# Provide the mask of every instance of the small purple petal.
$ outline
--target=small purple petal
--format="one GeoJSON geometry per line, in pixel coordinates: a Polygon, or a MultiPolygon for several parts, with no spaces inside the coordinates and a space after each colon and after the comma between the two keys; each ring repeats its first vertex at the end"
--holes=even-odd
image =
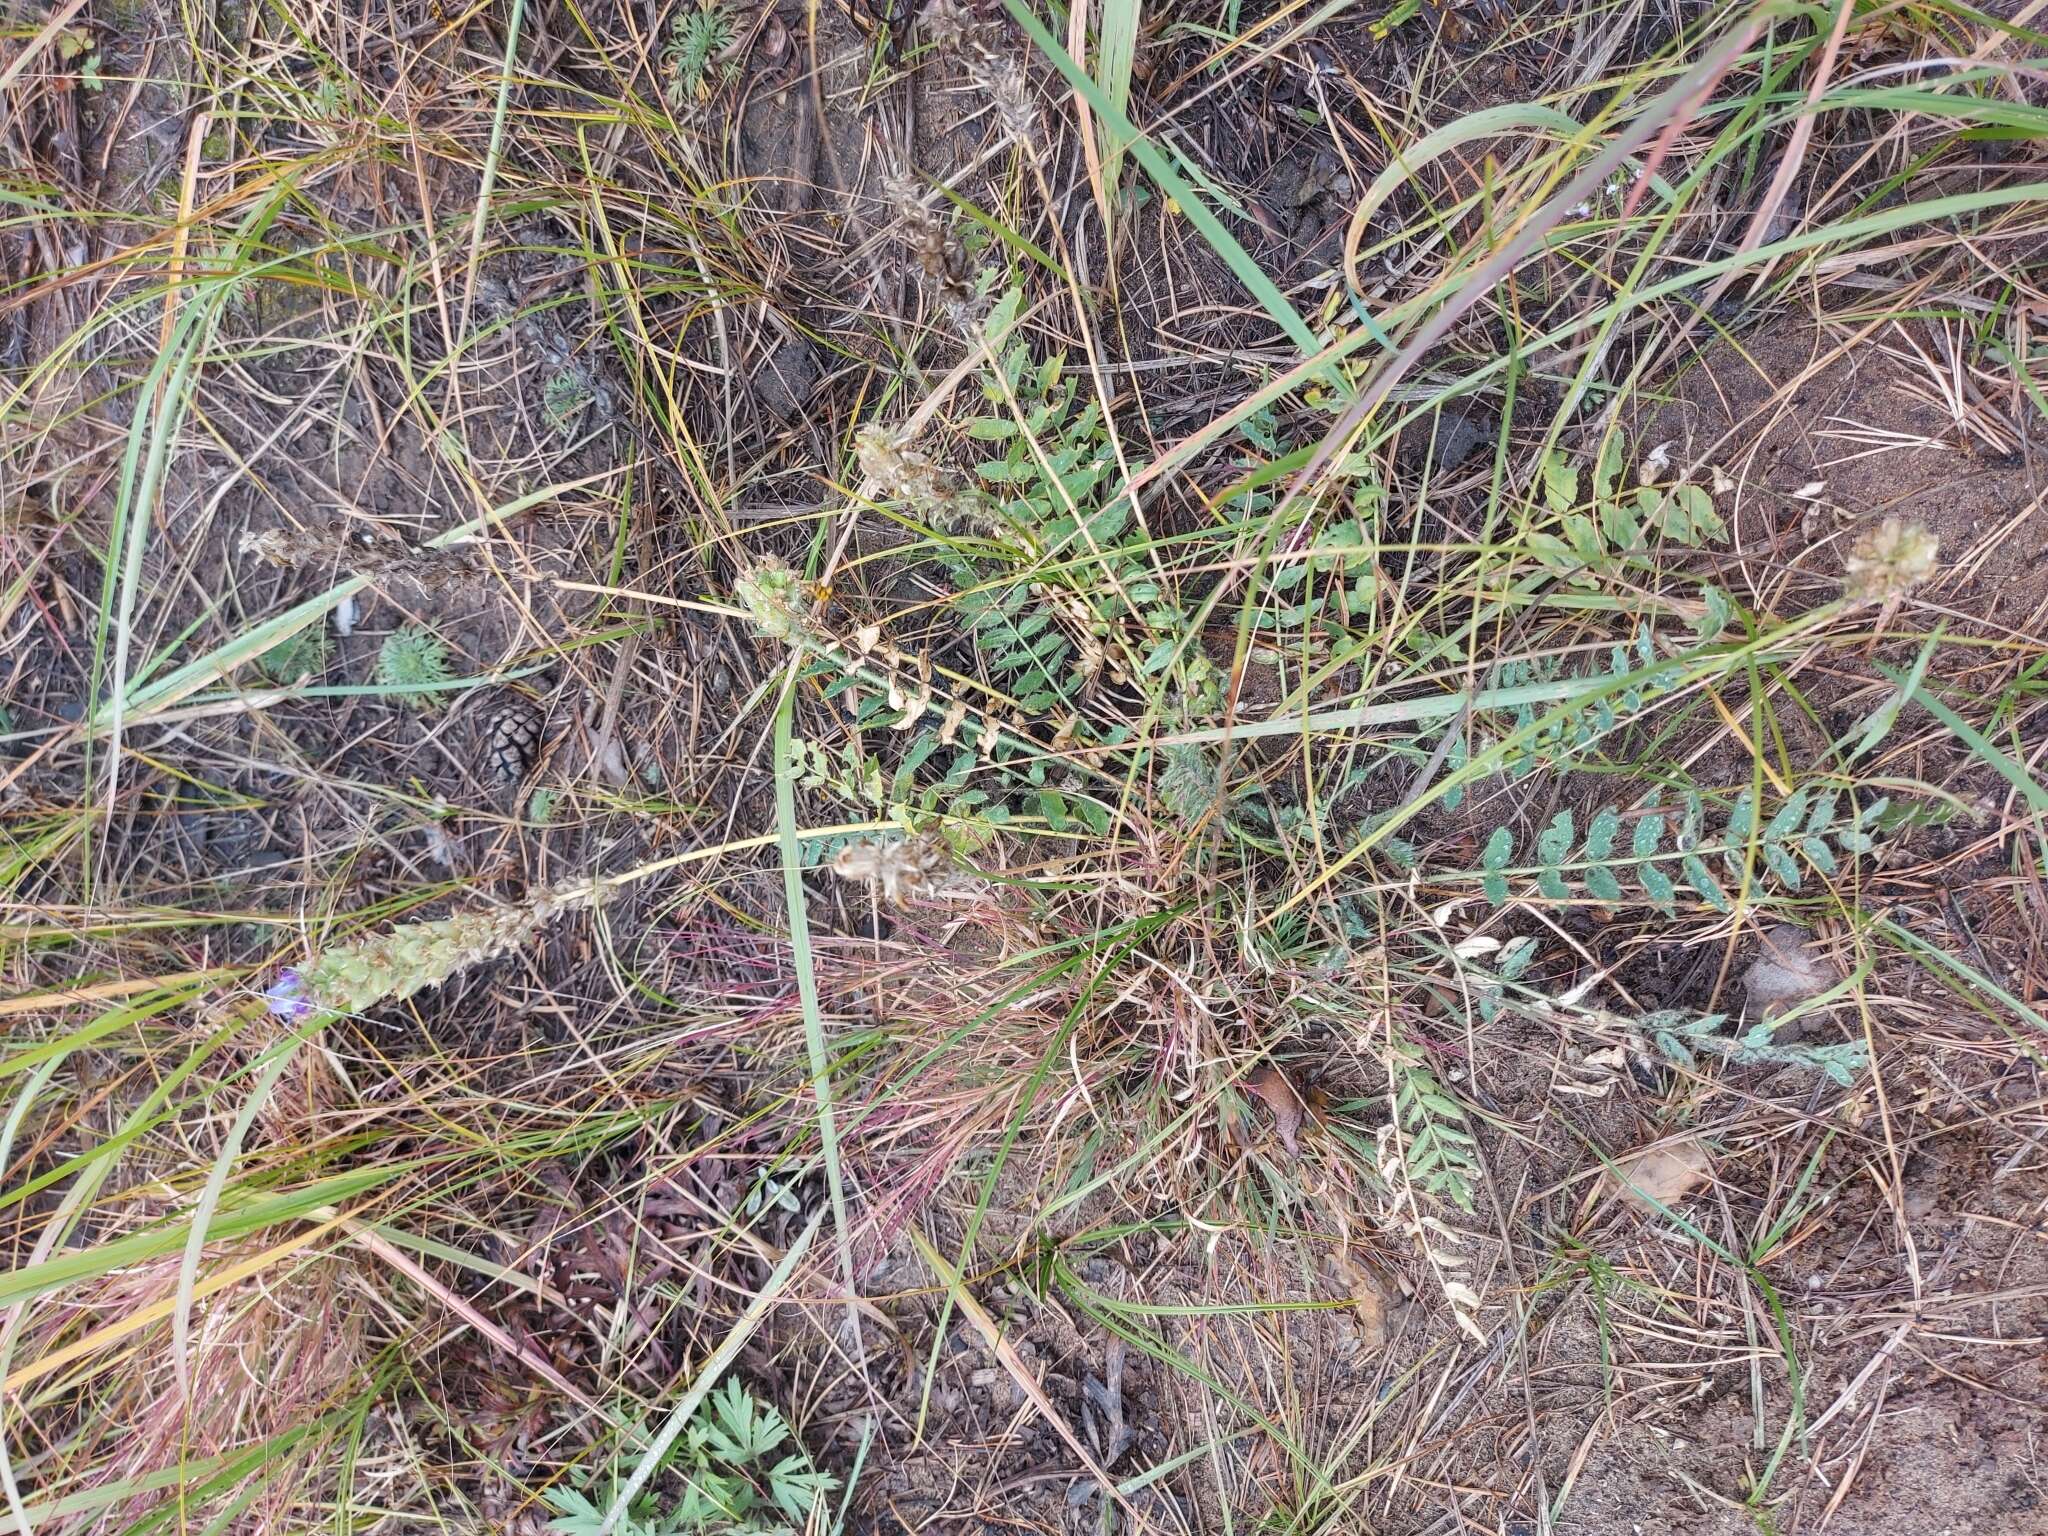
{"type": "Polygon", "coordinates": [[[303,1018],[313,1012],[313,1005],[307,997],[305,980],[296,969],[286,968],[280,972],[277,978],[265,993],[266,1006],[272,1015],[295,1021],[303,1018]]]}

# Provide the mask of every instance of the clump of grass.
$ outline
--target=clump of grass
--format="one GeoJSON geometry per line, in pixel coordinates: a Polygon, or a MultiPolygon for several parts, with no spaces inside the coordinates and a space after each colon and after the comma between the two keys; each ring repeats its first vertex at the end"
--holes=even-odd
{"type": "Polygon", "coordinates": [[[452,682],[453,674],[448,646],[439,635],[421,625],[407,625],[393,631],[381,644],[374,672],[375,682],[393,695],[404,708],[423,712],[435,708],[452,682]]]}
{"type": "MultiPolygon", "coordinates": [[[[172,1352],[167,1323],[145,1335],[154,1369],[128,1376],[126,1391],[105,1406],[111,1423],[122,1427],[116,1466],[106,1468],[109,1488],[185,1458],[202,1461],[265,1440],[276,1443],[275,1459],[262,1475],[249,1477],[243,1494],[255,1505],[247,1517],[259,1525],[289,1520],[298,1500],[319,1475],[319,1451],[294,1434],[307,1420],[366,1389],[370,1377],[370,1318],[355,1266],[343,1255],[319,1255],[208,1296],[193,1304],[187,1396],[175,1374],[162,1368],[172,1352]],[[204,1413],[187,1415],[187,1403],[204,1404],[204,1413]]],[[[118,1319],[175,1301],[180,1277],[173,1255],[102,1281],[96,1315],[118,1319]]],[[[254,1257],[260,1245],[246,1241],[224,1246],[222,1268],[254,1257]]],[[[122,1506],[131,1517],[144,1517],[155,1501],[140,1493],[122,1506]]]]}
{"type": "MultiPolygon", "coordinates": [[[[1631,1117],[1706,1119],[1793,1168],[1802,1136],[1838,1136],[1810,1099],[1898,1060],[1889,1010],[1871,1010],[1869,1042],[1777,1039],[1716,1014],[1643,1011],[1626,1000],[1633,957],[1696,959],[1787,906],[1968,975],[1967,1007],[1991,1017],[2015,1002],[1947,952],[2005,888],[1981,879],[1951,923],[1922,900],[1940,867],[1877,848],[1884,800],[1919,802],[1940,737],[1891,725],[1921,705],[2020,795],[1996,845],[2030,860],[2041,649],[2022,632],[1956,660],[1929,641],[1848,754],[1812,748],[1871,630],[1935,570],[1932,539],[1895,519],[1854,543],[1845,601],[1787,621],[1783,546],[1758,544],[1752,504],[1624,450],[1656,357],[1723,313],[1695,272],[1741,281],[1751,315],[1796,287],[1826,316],[1852,272],[1858,316],[1952,322],[1958,420],[2025,398],[2035,191],[1974,144],[2015,122],[1991,81],[1917,75],[1979,24],[1932,2],[1833,54],[1824,15],[1700,16],[1683,37],[1644,45],[1640,16],[1584,4],[1529,24],[1590,46],[1549,49],[1525,100],[1430,133],[1436,55],[1416,70],[1412,104],[1349,100],[1349,75],[1312,34],[1356,19],[1208,16],[1106,0],[1089,78],[980,0],[932,0],[929,68],[996,149],[882,187],[956,334],[927,335],[894,312],[822,320],[838,342],[821,429],[755,453],[740,349],[756,307],[821,297],[817,269],[787,257],[852,228],[723,194],[755,173],[635,101],[651,39],[595,12],[562,57],[576,60],[576,111],[517,117],[517,176],[501,175],[501,127],[534,48],[516,18],[484,145],[485,192],[379,229],[398,270],[452,274],[453,317],[410,284],[355,283],[357,211],[323,203],[329,186],[401,157],[402,112],[360,113],[295,25],[263,40],[260,68],[226,44],[233,28],[187,39],[207,78],[234,82],[203,150],[197,247],[149,305],[104,304],[1,407],[1,480],[29,484],[110,440],[99,400],[60,396],[104,358],[134,414],[96,640],[131,681],[183,630],[192,585],[147,572],[201,404],[252,483],[344,435],[329,394],[258,441],[232,391],[265,357],[333,355],[393,406],[358,441],[412,434],[458,473],[463,497],[498,505],[592,406],[649,445],[629,477],[550,498],[604,535],[506,553],[587,556],[561,584],[591,608],[545,611],[549,582],[502,592],[459,555],[335,525],[253,532],[245,546],[314,591],[338,577],[472,582],[561,667],[568,686],[665,721],[684,674],[659,643],[638,650],[652,605],[699,609],[724,576],[762,633],[787,645],[773,758],[756,697],[670,755],[677,806],[578,782],[534,791],[518,821],[455,803],[475,765],[444,752],[435,814],[496,840],[541,894],[403,922],[393,915],[447,890],[347,858],[390,830],[357,775],[314,764],[324,801],[297,884],[234,916],[258,942],[296,913],[333,913],[339,938],[275,980],[274,1021],[241,1018],[217,965],[215,903],[166,860],[130,859],[104,807],[156,804],[164,780],[217,777],[223,747],[270,761],[264,714],[219,715],[273,627],[232,637],[122,722],[125,777],[105,804],[53,787],[88,732],[37,731],[35,764],[8,762],[9,980],[41,987],[0,1129],[23,1242],[4,1425],[37,1529],[126,1529],[170,1512],[222,1529],[310,1510],[339,1525],[475,1501],[473,1469],[407,1453],[452,1364],[451,1331],[516,1384],[516,1431],[483,1447],[518,1506],[484,1510],[507,1529],[550,1508],[583,1533],[626,1497],[618,1531],[710,1532],[821,1524],[824,1480],[772,1413],[735,1382],[689,1424],[642,1498],[579,1426],[641,1417],[679,1357],[653,1364],[625,1324],[644,1311],[723,1322],[717,1278],[639,1263],[648,1239],[741,1230],[821,1167],[859,1180],[841,1253],[903,1258],[930,1201],[972,1211],[958,1274],[1029,1269],[1156,1370],[1182,1368],[1198,1417],[1162,1427],[1211,1450],[1217,1475],[1117,1455],[1115,1366],[1078,1393],[1105,1488],[1297,1485],[1295,1529],[1406,1528],[1398,1486],[1456,1493],[1451,1517],[1528,1523],[1540,1455],[1512,1488],[1459,1485],[1468,1412],[1520,1358],[1525,1150],[1581,1157],[1571,1102],[1516,1067],[1593,1058],[1569,1030],[1638,1044],[1602,1090],[1631,1117]],[[1214,215],[1234,199],[1198,168],[1230,91],[1197,88],[1163,134],[1149,121],[1174,89],[1300,66],[1291,140],[1364,109],[1346,175],[1379,176],[1343,256],[1360,281],[1267,277],[1214,215]],[[1415,1368],[1341,1396],[1371,1418],[1328,1434],[1249,1386],[1228,1413],[1208,1413],[1232,1353],[1262,1369],[1274,1342],[1333,1302],[1270,1276],[1353,1245],[1405,1272],[1415,1368]],[[387,1010],[528,947],[560,1035],[510,1050],[322,1017],[387,1010]],[[710,885],[647,894],[660,917],[594,925],[582,968],[537,943],[556,916],[591,904],[629,837],[694,835],[675,812],[700,769],[730,774],[729,825],[629,877],[717,862],[710,885]],[[1166,1260],[1108,1298],[1069,1262],[1093,1231],[1194,1235],[1206,1295],[1166,1260]],[[544,203],[575,232],[503,327],[475,281],[544,203]],[[1490,465],[1402,473],[1394,435],[1452,408],[1501,422],[1490,465]],[[579,1175],[560,1264],[520,1253],[523,1207],[564,1166],[627,1144],[615,1179],[579,1175]],[[491,342],[557,322],[576,339],[519,374],[503,413],[537,442],[492,443],[491,342]],[[537,1349],[525,1321],[552,1306],[572,1251],[618,1262],[609,1284],[537,1349]],[[1736,210],[1776,161],[1802,243],[1747,249],[1736,210]],[[887,411],[854,440],[867,486],[822,518],[769,484],[824,484],[846,427],[887,411]],[[242,1100],[252,1034],[298,1046],[321,1082],[242,1100]],[[221,284],[320,299],[253,349],[235,327],[266,310],[206,307],[221,284]],[[1103,131],[1099,178],[1030,71],[1059,68],[1103,131]],[[768,1092],[704,1137],[674,1135],[680,1097],[768,1092]],[[882,899],[859,940],[826,930],[838,873],[882,899]],[[1108,225],[1126,150],[1155,183],[1146,217],[1108,225]],[[1245,1474],[1242,1409],[1285,1446],[1282,1475],[1245,1474]],[[980,1213],[1041,1236],[989,1269],[980,1213]],[[738,863],[778,847],[783,893],[753,901],[738,863]],[[698,1163],[685,1201],[650,1167],[655,1155],[698,1163]],[[649,480],[697,513],[651,528],[649,480]],[[375,1461],[369,1492],[301,1474],[375,1461]],[[617,374],[548,370],[609,344],[617,374]],[[675,962],[658,978],[636,970],[635,940],[675,962]],[[211,173],[254,150],[278,175],[211,173]],[[442,237],[448,214],[469,227],[467,253],[442,237]]],[[[752,13],[683,0],[652,38],[679,106],[729,84],[752,13]]],[[[1657,1302],[1725,1363],[1758,1316],[1720,1310],[1737,1271],[1706,1240],[1657,1302]]],[[[0,692],[41,683],[52,593],[33,569],[1,581],[0,692]]],[[[453,686],[449,646],[410,625],[384,642],[373,681],[408,708],[433,709],[453,686]]],[[[511,1021],[527,979],[511,965],[462,1010],[481,1035],[511,1021]]],[[[75,297],[0,253],[0,281],[60,324],[75,297]]],[[[800,1322],[774,1343],[795,1392],[813,1402],[800,1322]]],[[[1943,1068],[2004,1068],[1987,1029],[1943,1068]]],[[[820,49],[835,118],[883,93],[844,90],[820,49]]],[[[1828,1333],[1783,1289],[1788,1339],[1828,1333]]],[[[1656,1273],[1669,1254],[1616,1256],[1606,1274],[1656,1273]]],[[[485,733],[485,762],[518,766],[512,735],[485,733]]],[[[835,1383],[877,1358],[832,1343],[835,1383]]],[[[298,676],[308,660],[281,646],[256,661],[298,676]]],[[[0,315],[0,371],[27,341],[0,315]]]]}

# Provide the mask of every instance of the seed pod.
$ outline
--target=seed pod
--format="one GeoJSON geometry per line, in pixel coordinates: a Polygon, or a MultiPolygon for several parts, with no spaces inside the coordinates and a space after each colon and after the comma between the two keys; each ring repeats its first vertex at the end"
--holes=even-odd
{"type": "Polygon", "coordinates": [[[524,698],[514,696],[500,705],[490,716],[484,732],[484,757],[489,773],[496,784],[507,787],[519,784],[531,770],[538,753],[543,731],[543,718],[539,710],[524,698]]]}

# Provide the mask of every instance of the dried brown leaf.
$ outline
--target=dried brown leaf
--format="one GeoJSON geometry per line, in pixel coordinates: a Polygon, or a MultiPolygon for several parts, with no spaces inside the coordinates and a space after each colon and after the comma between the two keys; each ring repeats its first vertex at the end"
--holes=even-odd
{"type": "Polygon", "coordinates": [[[1245,1081],[1246,1090],[1266,1106],[1274,1116],[1275,1128],[1290,1158],[1299,1156],[1298,1133],[1305,1119],[1306,1109],[1301,1096],[1283,1071],[1269,1062],[1255,1069],[1245,1081]]]}
{"type": "Polygon", "coordinates": [[[1602,1183],[1605,1193],[1618,1193],[1631,1204],[1654,1213],[1660,1207],[1669,1208],[1708,1181],[1711,1175],[1711,1160],[1705,1146],[1693,1137],[1678,1142],[1654,1146],[1618,1160],[1602,1183]]]}
{"type": "Polygon", "coordinates": [[[1392,1303],[1386,1286],[1377,1276],[1351,1256],[1344,1244],[1339,1243],[1332,1249],[1332,1259],[1343,1280],[1352,1306],[1358,1341],[1361,1348],[1369,1351],[1383,1348],[1389,1336],[1388,1318],[1392,1303]]]}

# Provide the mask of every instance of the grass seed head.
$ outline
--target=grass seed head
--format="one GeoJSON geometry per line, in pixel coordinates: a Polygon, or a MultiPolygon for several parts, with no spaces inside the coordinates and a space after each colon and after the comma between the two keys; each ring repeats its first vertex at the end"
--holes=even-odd
{"type": "Polygon", "coordinates": [[[1877,527],[1866,532],[1853,547],[1844,567],[1844,594],[1854,602],[1885,603],[1896,601],[1923,583],[1935,572],[1938,547],[1937,537],[1922,524],[1888,516],[1877,527]]]}
{"type": "Polygon", "coordinates": [[[991,94],[995,119],[1006,140],[1012,145],[1028,154],[1034,154],[1040,137],[1036,105],[1031,96],[1027,77],[1020,63],[1012,56],[998,59],[987,71],[986,85],[991,94]]]}

